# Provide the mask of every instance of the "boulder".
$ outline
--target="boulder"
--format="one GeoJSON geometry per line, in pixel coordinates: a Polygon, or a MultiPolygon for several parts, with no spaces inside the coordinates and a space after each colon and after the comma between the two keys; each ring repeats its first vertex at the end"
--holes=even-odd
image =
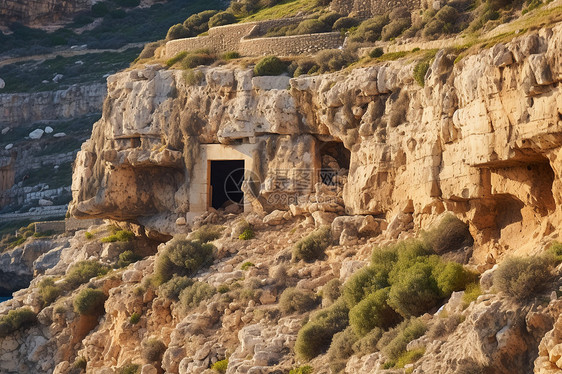
{"type": "Polygon", "coordinates": [[[43,136],[44,132],[45,131],[41,129],[37,129],[33,131],[28,135],[30,139],[39,139],[43,136]]]}
{"type": "Polygon", "coordinates": [[[274,225],[278,225],[284,222],[285,221],[284,217],[286,212],[279,210],[274,210],[273,212],[264,217],[263,222],[266,224],[274,226],[274,225]]]}
{"type": "Polygon", "coordinates": [[[50,134],[54,131],[52,127],[48,126],[46,126],[44,130],[44,131],[46,134],[50,134]]]}

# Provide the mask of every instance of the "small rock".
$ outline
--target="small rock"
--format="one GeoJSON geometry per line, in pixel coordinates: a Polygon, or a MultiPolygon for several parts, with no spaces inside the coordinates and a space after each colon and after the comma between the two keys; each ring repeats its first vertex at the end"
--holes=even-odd
{"type": "Polygon", "coordinates": [[[43,80],[42,83],[44,84],[46,84],[51,83],[47,80],[43,80]]]}
{"type": "Polygon", "coordinates": [[[277,225],[281,224],[284,220],[284,218],[285,212],[280,210],[276,210],[264,217],[263,222],[269,225],[277,225]]]}
{"type": "Polygon", "coordinates": [[[45,126],[44,132],[47,134],[49,134],[53,132],[53,128],[49,126],[47,126],[46,128],[45,126]]]}
{"type": "Polygon", "coordinates": [[[5,82],[4,80],[0,78],[0,89],[3,89],[5,86],[5,82]]]}
{"type": "Polygon", "coordinates": [[[181,226],[186,225],[187,221],[186,223],[186,218],[184,217],[178,217],[176,220],[176,225],[181,226]]]}
{"type": "Polygon", "coordinates": [[[62,81],[63,75],[61,74],[55,74],[55,75],[52,80],[53,82],[58,83],[59,83],[61,79],[62,81]]]}
{"type": "Polygon", "coordinates": [[[63,132],[59,132],[61,133],[57,133],[52,136],[56,138],[62,137],[64,137],[67,135],[63,132]]]}
{"type": "Polygon", "coordinates": [[[39,206],[52,206],[53,204],[53,202],[49,200],[45,199],[39,199],[39,203],[38,201],[39,206]]]}
{"type": "Polygon", "coordinates": [[[30,139],[39,139],[43,136],[44,132],[42,129],[37,129],[33,131],[28,135],[30,139]]]}
{"type": "Polygon", "coordinates": [[[5,150],[9,150],[13,148],[13,144],[11,143],[5,146],[5,150]]]}
{"type": "Polygon", "coordinates": [[[146,364],[142,367],[141,372],[141,374],[157,374],[158,372],[156,368],[151,364],[146,364]]]}
{"type": "Polygon", "coordinates": [[[123,273],[122,279],[124,283],[139,283],[142,279],[143,276],[142,271],[136,270],[128,270],[123,273]]]}
{"type": "Polygon", "coordinates": [[[2,129],[1,134],[4,135],[10,131],[11,129],[10,127],[6,127],[2,129]]]}

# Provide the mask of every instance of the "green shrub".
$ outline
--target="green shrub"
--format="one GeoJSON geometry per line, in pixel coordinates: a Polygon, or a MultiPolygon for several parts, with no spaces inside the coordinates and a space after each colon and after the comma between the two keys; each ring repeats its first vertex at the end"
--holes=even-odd
{"type": "Polygon", "coordinates": [[[185,71],[184,70],[183,76],[185,81],[188,86],[195,86],[200,84],[204,81],[205,77],[202,71],[194,69],[189,69],[185,71]]]}
{"type": "Polygon", "coordinates": [[[256,265],[249,261],[247,261],[245,262],[241,265],[241,270],[245,271],[249,269],[250,267],[254,267],[256,265]]]}
{"type": "Polygon", "coordinates": [[[372,353],[378,351],[377,344],[381,337],[382,337],[383,331],[381,328],[376,327],[354,343],[352,348],[355,354],[361,356],[372,353]]]}
{"type": "Polygon", "coordinates": [[[128,8],[140,6],[140,0],[112,0],[115,2],[119,5],[123,7],[128,7],[128,8]]]}
{"type": "Polygon", "coordinates": [[[451,6],[449,5],[445,5],[436,13],[435,18],[445,23],[454,23],[458,21],[458,19],[459,15],[457,10],[451,6]]]}
{"type": "Polygon", "coordinates": [[[418,348],[413,350],[409,351],[403,353],[397,358],[395,367],[399,368],[403,368],[407,365],[415,362],[421,358],[424,354],[425,352],[425,348],[418,348]]]}
{"type": "Polygon", "coordinates": [[[141,315],[139,313],[133,312],[130,317],[129,322],[134,325],[135,324],[137,324],[140,320],[141,315]]]}
{"type": "Polygon", "coordinates": [[[547,250],[547,253],[553,257],[553,262],[554,260],[557,264],[558,263],[562,262],[562,243],[561,243],[557,241],[553,241],[550,245],[547,250]]]}
{"type": "Polygon", "coordinates": [[[311,366],[307,365],[292,369],[289,372],[289,374],[311,374],[313,373],[313,369],[311,366]]]}
{"type": "Polygon", "coordinates": [[[104,303],[107,297],[102,289],[97,289],[85,288],[77,295],[73,302],[74,307],[74,311],[82,315],[95,315],[102,314],[104,310],[104,303]]]}
{"type": "Polygon", "coordinates": [[[183,24],[176,24],[169,28],[169,29],[166,36],[166,40],[172,40],[176,39],[187,38],[191,36],[189,30],[185,28],[183,24]]]}
{"type": "Polygon", "coordinates": [[[72,366],[73,369],[79,369],[86,370],[87,366],[87,362],[86,358],[81,356],[75,360],[72,366]]]}
{"type": "Polygon", "coordinates": [[[60,287],[56,286],[53,278],[45,278],[38,284],[39,292],[42,301],[43,307],[50,305],[53,302],[63,293],[60,287]]]}
{"type": "Polygon", "coordinates": [[[298,26],[289,34],[292,35],[298,35],[309,34],[328,32],[332,28],[319,20],[315,19],[307,19],[309,20],[304,20],[300,22],[298,26]]]}
{"type": "Polygon", "coordinates": [[[239,53],[235,51],[231,51],[224,53],[221,57],[223,59],[228,61],[229,60],[237,59],[241,57],[240,53],[239,53]]]}
{"type": "Polygon", "coordinates": [[[480,286],[478,282],[468,284],[462,298],[463,304],[466,307],[472,303],[472,302],[477,300],[478,296],[480,296],[482,293],[480,286]]]}
{"type": "Polygon", "coordinates": [[[430,66],[429,61],[419,61],[414,68],[413,72],[414,78],[419,85],[423,87],[425,86],[425,76],[430,66]]]}
{"type": "Polygon", "coordinates": [[[358,19],[350,17],[342,17],[337,20],[337,21],[333,23],[332,30],[336,31],[339,30],[347,30],[356,27],[361,23],[358,19]]]}
{"type": "Polygon", "coordinates": [[[225,229],[225,227],[220,225],[214,225],[211,224],[202,226],[196,231],[191,235],[195,240],[199,240],[200,242],[205,243],[218,239],[222,236],[222,233],[225,229]]]}
{"type": "Polygon", "coordinates": [[[551,273],[548,259],[544,257],[511,257],[503,261],[494,273],[493,280],[493,285],[498,291],[503,292],[511,297],[521,301],[536,295],[536,293],[542,291],[551,277],[551,273]]]}
{"type": "Polygon", "coordinates": [[[209,65],[213,63],[216,58],[213,54],[206,50],[197,50],[199,51],[194,51],[187,54],[183,59],[181,64],[183,69],[192,69],[202,65],[209,65]]]}
{"type": "Polygon", "coordinates": [[[149,362],[153,363],[156,362],[160,362],[165,351],[166,347],[164,343],[159,340],[152,338],[142,342],[142,357],[149,362]]]}
{"type": "Polygon", "coordinates": [[[86,230],[85,235],[86,239],[91,240],[94,236],[95,235],[91,233],[87,231],[86,230]]]}
{"type": "Polygon", "coordinates": [[[287,288],[281,295],[279,301],[279,307],[282,313],[285,315],[293,313],[303,313],[307,311],[312,310],[317,304],[317,298],[312,292],[308,291],[302,291],[295,288],[287,288]]]}
{"type": "Polygon", "coordinates": [[[26,307],[12,310],[11,310],[5,315],[0,318],[0,337],[5,337],[20,329],[29,327],[37,322],[37,318],[35,313],[30,309],[26,307]]]}
{"type": "Polygon", "coordinates": [[[228,359],[224,359],[216,362],[211,366],[211,369],[217,371],[217,372],[222,374],[226,373],[226,372],[228,365],[228,359]]]}
{"type": "Polygon", "coordinates": [[[452,292],[459,291],[466,289],[467,285],[473,282],[477,279],[477,275],[467,270],[460,264],[453,262],[449,262],[439,266],[434,269],[434,276],[437,281],[437,285],[443,298],[444,298],[451,294],[452,292]]]}
{"type": "Polygon", "coordinates": [[[307,262],[312,262],[323,257],[325,250],[333,243],[329,226],[325,226],[313,232],[304,238],[298,241],[293,248],[292,257],[294,261],[303,260],[307,262]]]}
{"type": "Polygon", "coordinates": [[[175,237],[167,243],[164,249],[156,261],[155,270],[154,283],[158,286],[171,279],[174,274],[192,276],[203,267],[211,264],[213,260],[213,245],[208,243],[202,243],[198,241],[190,241],[179,237],[175,237]]]}
{"type": "Polygon", "coordinates": [[[216,289],[207,283],[198,281],[187,287],[180,292],[179,298],[181,303],[184,308],[189,309],[197,307],[202,301],[207,299],[211,297],[216,293],[216,289]]]}
{"type": "Polygon", "coordinates": [[[356,61],[357,61],[357,57],[348,51],[336,49],[326,50],[321,51],[316,55],[315,60],[316,63],[319,67],[320,71],[325,72],[334,71],[338,71],[356,61]]]}
{"type": "Polygon", "coordinates": [[[166,65],[169,67],[171,67],[182,60],[187,56],[188,52],[187,51],[183,51],[178,53],[177,54],[166,61],[166,65]]]}
{"type": "Polygon", "coordinates": [[[237,21],[235,16],[232,13],[224,11],[225,12],[220,12],[214,15],[209,19],[208,24],[209,27],[213,27],[225,25],[234,23],[237,21]]]}
{"type": "Polygon", "coordinates": [[[388,275],[381,271],[377,271],[372,265],[361,269],[353,274],[343,286],[342,296],[349,308],[352,308],[369,295],[374,293],[389,286],[388,281],[388,275]]]}
{"type": "Polygon", "coordinates": [[[384,53],[383,49],[379,47],[375,48],[369,53],[369,55],[372,58],[376,58],[381,57],[384,53]]]}
{"type": "Polygon", "coordinates": [[[123,230],[116,230],[113,234],[108,236],[101,239],[101,242],[105,243],[116,242],[127,242],[131,241],[134,237],[135,236],[131,231],[123,230]]]}
{"type": "Polygon", "coordinates": [[[346,360],[354,354],[353,347],[354,343],[359,339],[351,327],[347,327],[346,329],[342,331],[335,334],[332,339],[328,352],[328,357],[329,361],[346,360]]]}
{"type": "Polygon", "coordinates": [[[437,283],[432,274],[433,269],[431,265],[426,263],[418,262],[411,266],[406,270],[400,272],[399,279],[393,282],[389,295],[388,304],[404,317],[417,316],[436,306],[441,297],[437,283]]]}
{"type": "Polygon", "coordinates": [[[413,319],[405,320],[396,327],[384,333],[378,343],[378,348],[391,360],[396,360],[405,352],[408,343],[422,336],[427,331],[427,326],[419,319],[411,318],[413,319]]]}
{"type": "Polygon", "coordinates": [[[206,10],[190,16],[184,21],[183,25],[189,32],[191,36],[195,36],[204,32],[208,31],[209,27],[208,23],[211,17],[217,14],[219,12],[216,10],[206,10]]]}
{"type": "Polygon", "coordinates": [[[342,285],[339,279],[336,278],[331,280],[325,284],[322,288],[322,296],[323,300],[327,300],[330,304],[334,302],[339,298],[340,298],[341,294],[342,285]]]}
{"type": "Polygon", "coordinates": [[[435,253],[440,254],[459,249],[465,246],[471,246],[473,243],[473,239],[470,233],[468,225],[453,215],[448,213],[440,222],[437,227],[422,235],[423,239],[430,245],[435,253]]]}
{"type": "Polygon", "coordinates": [[[278,57],[274,56],[269,56],[262,59],[255,65],[254,70],[254,76],[274,76],[283,74],[287,71],[287,67],[284,62],[279,59],[278,57]]]}
{"type": "Polygon", "coordinates": [[[140,365],[134,364],[127,364],[118,369],[118,374],[136,374],[140,373],[140,365]]]}
{"type": "Polygon", "coordinates": [[[242,240],[249,240],[254,238],[255,237],[255,233],[253,229],[251,227],[247,227],[239,236],[239,239],[242,240]]]}
{"type": "Polygon", "coordinates": [[[109,8],[107,3],[105,2],[99,2],[91,6],[91,12],[92,16],[97,17],[103,17],[107,14],[108,14],[110,9],[109,8]]]}
{"type": "Polygon", "coordinates": [[[376,16],[372,18],[367,20],[366,20],[360,24],[356,30],[352,34],[350,40],[354,42],[375,42],[381,38],[381,32],[384,26],[386,26],[389,22],[388,16],[376,16]]]}
{"type": "Polygon", "coordinates": [[[430,21],[425,25],[422,33],[423,37],[428,38],[433,37],[442,33],[445,25],[443,22],[437,19],[434,19],[430,21]]]}
{"type": "Polygon", "coordinates": [[[384,26],[381,32],[381,38],[383,41],[387,41],[398,36],[411,26],[411,22],[409,18],[400,18],[390,22],[388,25],[384,26]]]}
{"type": "Polygon", "coordinates": [[[159,288],[159,293],[163,296],[168,299],[174,300],[178,300],[181,292],[186,288],[192,285],[194,282],[193,280],[186,276],[173,275],[173,276],[170,280],[163,284],[159,288]]]}
{"type": "Polygon", "coordinates": [[[86,261],[81,261],[71,266],[67,272],[66,279],[67,284],[72,288],[76,288],[80,285],[87,282],[92,278],[104,275],[109,271],[109,267],[100,263],[95,260],[84,260],[86,261]]]}
{"type": "Polygon", "coordinates": [[[327,31],[330,31],[332,28],[335,22],[343,17],[341,14],[334,12],[330,12],[319,17],[318,20],[319,21],[324,24],[327,28],[326,32],[327,31]]]}
{"type": "Polygon", "coordinates": [[[295,351],[299,357],[306,360],[310,360],[328,349],[333,335],[345,329],[348,325],[348,309],[343,300],[335,303],[331,306],[320,311],[314,314],[308,323],[303,326],[299,331],[295,345],[295,351]]]}
{"type": "Polygon", "coordinates": [[[401,320],[400,316],[387,304],[389,289],[382,289],[370,294],[362,300],[349,311],[349,321],[352,328],[356,335],[360,337],[364,336],[376,327],[385,328],[391,327],[401,320]]]}
{"type": "Polygon", "coordinates": [[[126,267],[129,265],[142,259],[142,256],[139,255],[135,253],[131,250],[127,250],[125,251],[119,255],[119,258],[117,263],[117,267],[122,268],[126,267]]]}

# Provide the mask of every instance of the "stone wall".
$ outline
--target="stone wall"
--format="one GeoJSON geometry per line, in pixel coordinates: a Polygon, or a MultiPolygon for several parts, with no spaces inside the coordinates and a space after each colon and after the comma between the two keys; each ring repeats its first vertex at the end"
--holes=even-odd
{"type": "Polygon", "coordinates": [[[343,45],[344,38],[338,33],[326,33],[267,38],[259,38],[272,28],[284,26],[300,22],[302,18],[285,19],[229,25],[211,28],[207,36],[174,40],[167,42],[165,50],[165,57],[170,58],[183,51],[191,51],[199,49],[209,49],[218,53],[230,51],[236,51],[245,56],[258,56],[266,54],[274,54],[280,56],[296,55],[316,52],[323,49],[337,48],[343,45]]]}
{"type": "Polygon", "coordinates": [[[404,6],[411,10],[420,8],[421,4],[419,0],[333,0],[330,5],[331,10],[343,14],[347,14],[361,18],[368,18],[388,12],[398,7],[404,6]]]}
{"type": "Polygon", "coordinates": [[[39,222],[35,223],[35,232],[38,233],[43,233],[48,232],[50,231],[59,233],[65,231],[65,223],[64,219],[59,221],[53,221],[39,222]]]}
{"type": "Polygon", "coordinates": [[[68,119],[101,112],[102,105],[106,94],[106,85],[102,83],[88,85],[74,85],[64,90],[29,93],[0,94],[0,126],[5,125],[16,125],[24,123],[30,123],[42,121],[68,119]]]}
{"type": "Polygon", "coordinates": [[[101,219],[78,219],[71,217],[66,219],[65,220],[65,230],[68,231],[72,231],[72,232],[84,229],[88,229],[90,226],[103,224],[103,220],[101,219]]]}

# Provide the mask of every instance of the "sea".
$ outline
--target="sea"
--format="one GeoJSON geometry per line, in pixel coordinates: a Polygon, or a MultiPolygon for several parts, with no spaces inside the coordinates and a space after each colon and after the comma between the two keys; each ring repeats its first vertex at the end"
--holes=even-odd
{"type": "Polygon", "coordinates": [[[0,296],[0,303],[1,303],[8,300],[12,299],[12,296],[0,296]]]}

